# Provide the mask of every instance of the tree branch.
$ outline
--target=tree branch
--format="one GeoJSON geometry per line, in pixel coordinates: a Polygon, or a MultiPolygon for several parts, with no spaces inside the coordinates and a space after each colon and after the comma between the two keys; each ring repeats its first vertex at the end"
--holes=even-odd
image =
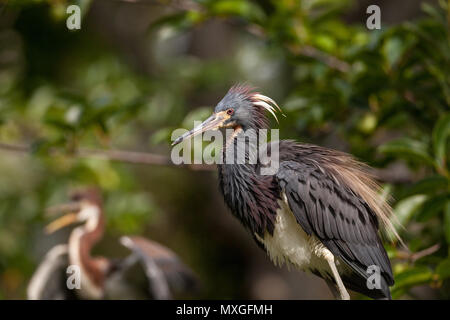
{"type": "MultiPolygon", "coordinates": [[[[163,166],[188,168],[189,169],[199,171],[210,171],[214,170],[214,166],[205,164],[187,164],[175,165],[169,157],[157,154],[142,152],[127,151],[111,149],[112,150],[100,149],[78,148],[74,153],[66,153],[65,155],[76,158],[92,158],[129,163],[136,164],[156,165],[163,166]]],[[[12,144],[0,143],[0,150],[22,154],[32,154],[32,150],[30,146],[19,144],[12,144]]],[[[57,149],[53,148],[48,151],[50,156],[62,153],[57,149]]]]}
{"type": "MultiPolygon", "coordinates": [[[[151,153],[119,150],[115,149],[100,149],[80,148],[72,153],[66,152],[65,155],[77,158],[91,158],[122,162],[127,163],[136,164],[155,165],[173,167],[179,167],[197,171],[211,171],[215,170],[214,165],[202,164],[183,164],[177,165],[173,163],[169,157],[162,155],[151,153]]],[[[411,183],[412,177],[406,174],[398,176],[393,172],[396,171],[389,168],[383,169],[372,168],[372,172],[380,181],[390,183],[411,183]]],[[[0,150],[22,154],[32,154],[32,150],[31,147],[23,144],[9,144],[0,142],[0,150]]],[[[54,148],[49,150],[49,154],[50,156],[63,153],[59,150],[54,148]]]]}
{"type": "Polygon", "coordinates": [[[405,251],[401,251],[397,252],[397,258],[404,260],[407,260],[413,263],[419,259],[432,254],[439,250],[440,248],[440,244],[436,244],[434,245],[418,252],[413,253],[405,251]]]}

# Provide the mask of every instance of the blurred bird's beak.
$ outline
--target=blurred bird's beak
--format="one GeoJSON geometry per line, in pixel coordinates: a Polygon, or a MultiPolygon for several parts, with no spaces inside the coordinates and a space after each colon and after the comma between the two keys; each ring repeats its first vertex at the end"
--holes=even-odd
{"type": "Polygon", "coordinates": [[[187,139],[195,136],[204,132],[212,130],[217,130],[225,125],[223,123],[231,117],[225,111],[221,111],[212,115],[202,123],[196,127],[177,138],[172,144],[172,146],[176,145],[187,139]]]}
{"type": "Polygon", "coordinates": [[[47,209],[47,214],[53,215],[59,213],[66,213],[65,215],[57,219],[46,226],[45,232],[49,234],[54,232],[64,227],[77,222],[78,218],[78,212],[80,209],[80,203],[67,203],[69,204],[64,204],[51,207],[47,209]]]}
{"type": "Polygon", "coordinates": [[[77,220],[77,216],[79,216],[75,213],[70,213],[61,217],[47,225],[45,229],[46,233],[50,234],[64,227],[76,222],[77,220]]]}

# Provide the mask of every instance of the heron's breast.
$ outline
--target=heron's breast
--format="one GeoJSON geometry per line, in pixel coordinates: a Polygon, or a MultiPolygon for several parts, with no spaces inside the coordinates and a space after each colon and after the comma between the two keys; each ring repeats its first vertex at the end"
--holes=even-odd
{"type": "Polygon", "coordinates": [[[332,253],[314,236],[310,236],[303,230],[290,209],[287,203],[286,197],[282,193],[282,200],[279,200],[280,209],[278,209],[274,227],[274,231],[271,236],[267,231],[262,238],[256,234],[256,237],[265,247],[269,256],[274,263],[281,266],[285,263],[301,270],[318,272],[323,275],[328,274],[329,267],[324,255],[332,253]]]}

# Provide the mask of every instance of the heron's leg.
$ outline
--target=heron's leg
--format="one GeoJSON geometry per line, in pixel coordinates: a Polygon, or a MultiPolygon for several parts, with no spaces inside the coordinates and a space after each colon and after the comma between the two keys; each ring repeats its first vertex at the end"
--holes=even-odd
{"type": "Polygon", "coordinates": [[[336,283],[337,289],[339,294],[339,298],[342,300],[350,300],[350,297],[342,281],[335,264],[334,256],[333,256],[330,251],[330,254],[325,255],[325,259],[326,259],[329,265],[336,283]]]}
{"type": "Polygon", "coordinates": [[[332,293],[334,298],[337,300],[341,299],[340,298],[340,295],[338,290],[337,287],[333,281],[329,279],[325,279],[325,281],[327,285],[332,293]]]}

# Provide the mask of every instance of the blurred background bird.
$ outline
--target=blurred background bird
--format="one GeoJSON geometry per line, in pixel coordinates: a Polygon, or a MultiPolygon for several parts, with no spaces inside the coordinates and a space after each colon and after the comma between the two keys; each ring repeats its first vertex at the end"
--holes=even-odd
{"type": "Polygon", "coordinates": [[[245,135],[249,132],[268,128],[268,121],[264,111],[268,111],[276,118],[275,112],[282,111],[272,99],[254,91],[248,86],[238,85],[231,88],[225,96],[216,106],[213,114],[201,124],[173,141],[175,145],[189,138],[210,130],[231,129],[231,134],[226,135],[223,150],[223,164],[218,165],[220,188],[227,205],[276,264],[288,263],[301,270],[312,272],[325,280],[337,299],[350,299],[347,288],[377,299],[391,299],[390,288],[394,283],[390,261],[379,236],[380,222],[397,235],[391,221],[391,208],[379,195],[379,187],[368,172],[368,168],[347,154],[313,145],[303,144],[288,140],[274,141],[263,146],[270,158],[278,151],[278,158],[270,163],[263,163],[259,157],[255,163],[250,162],[253,147],[245,135]],[[262,174],[263,170],[275,164],[277,168],[273,174],[262,174]],[[238,157],[245,155],[245,163],[238,163],[238,157]],[[244,147],[240,146],[239,141],[244,141],[244,147]]]}
{"type": "Polygon", "coordinates": [[[86,188],[73,193],[70,203],[56,206],[49,209],[49,213],[67,213],[48,225],[46,231],[51,233],[65,226],[73,224],[80,224],[72,230],[67,244],[56,245],[47,254],[33,275],[27,289],[28,299],[34,300],[39,299],[171,299],[174,293],[182,294],[191,293],[197,290],[199,284],[194,274],[177,256],[174,252],[158,243],[138,236],[124,236],[120,238],[120,243],[131,252],[124,258],[111,259],[100,256],[92,256],[91,252],[96,243],[100,241],[104,234],[105,226],[105,217],[102,206],[102,200],[99,190],[95,188],[86,188]],[[76,287],[76,270],[79,270],[79,288],[76,287]],[[68,266],[74,266],[79,269],[69,269],[68,266]]]}

